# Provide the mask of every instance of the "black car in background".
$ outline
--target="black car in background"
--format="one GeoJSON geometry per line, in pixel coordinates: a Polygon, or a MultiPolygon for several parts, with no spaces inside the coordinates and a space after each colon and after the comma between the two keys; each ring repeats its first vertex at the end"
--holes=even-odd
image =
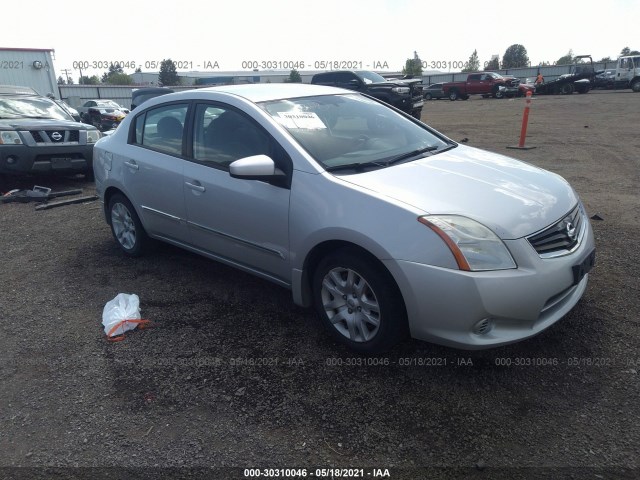
{"type": "Polygon", "coordinates": [[[93,173],[93,146],[102,135],[94,126],[77,122],[55,102],[49,98],[40,95],[27,87],[0,87],[0,175],[51,174],[83,173],[92,179],[93,173]]]}
{"type": "Polygon", "coordinates": [[[609,89],[613,89],[615,86],[615,80],[616,70],[611,68],[610,70],[606,70],[596,75],[593,82],[593,88],[609,89]]]}
{"type": "Polygon", "coordinates": [[[121,106],[115,101],[107,99],[92,99],[86,101],[83,105],[77,108],[81,118],[81,121],[87,124],[93,125],[100,130],[107,130],[116,128],[129,112],[129,109],[121,106]]]}

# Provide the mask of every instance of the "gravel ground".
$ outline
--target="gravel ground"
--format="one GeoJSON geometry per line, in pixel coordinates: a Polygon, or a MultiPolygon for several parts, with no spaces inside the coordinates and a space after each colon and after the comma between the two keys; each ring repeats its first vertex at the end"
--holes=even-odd
{"type": "MultiPolygon", "coordinates": [[[[563,320],[536,338],[514,345],[481,352],[467,352],[409,340],[381,358],[358,358],[331,341],[311,311],[295,307],[287,290],[170,246],[158,244],[141,259],[124,258],[112,238],[97,201],[36,212],[33,204],[0,204],[2,284],[0,298],[0,478],[246,478],[244,468],[307,469],[307,477],[338,478],[346,471],[322,472],[317,468],[356,468],[355,474],[370,479],[389,470],[390,478],[638,478],[640,433],[639,396],[640,367],[638,215],[640,95],[624,92],[592,92],[586,95],[534,98],[526,144],[538,147],[529,151],[505,150],[518,140],[524,100],[430,101],[424,106],[423,120],[456,140],[519,158],[564,175],[580,194],[593,221],[598,251],[597,262],[584,298],[563,320]],[[120,292],[139,294],[143,317],[152,321],[152,328],[129,332],[123,342],[107,342],[100,320],[104,304],[120,292]]],[[[84,195],[93,193],[93,185],[80,178],[36,179],[1,185],[0,191],[40,184],[59,190],[82,187],[84,195]]]]}

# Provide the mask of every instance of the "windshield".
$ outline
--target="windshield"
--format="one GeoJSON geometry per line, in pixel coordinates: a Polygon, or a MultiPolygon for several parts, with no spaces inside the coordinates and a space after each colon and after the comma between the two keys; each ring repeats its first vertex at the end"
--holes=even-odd
{"type": "Polygon", "coordinates": [[[0,118],[41,118],[61,120],[73,120],[62,108],[51,100],[43,97],[0,97],[0,118]]]}
{"type": "Polygon", "coordinates": [[[356,94],[307,97],[266,102],[260,105],[265,110],[290,133],[307,152],[327,170],[345,170],[346,174],[351,166],[355,171],[360,167],[382,168],[398,162],[415,160],[421,155],[436,153],[453,145],[430,131],[386,106],[366,97],[356,94]]]}
{"type": "Polygon", "coordinates": [[[366,84],[386,82],[386,79],[380,75],[374,72],[368,71],[356,71],[356,72],[363,80],[366,84]]]}

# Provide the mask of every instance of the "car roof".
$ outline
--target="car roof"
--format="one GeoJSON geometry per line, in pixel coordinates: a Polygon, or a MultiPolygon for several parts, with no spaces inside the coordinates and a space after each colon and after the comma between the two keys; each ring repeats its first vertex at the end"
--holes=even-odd
{"type": "Polygon", "coordinates": [[[326,86],[296,83],[275,83],[273,84],[252,84],[230,85],[201,88],[168,94],[161,97],[164,101],[175,100],[185,97],[192,98],[206,98],[209,93],[226,93],[241,97],[255,103],[259,102],[276,100],[288,98],[294,98],[349,93],[354,93],[353,91],[339,88],[326,86]]]}

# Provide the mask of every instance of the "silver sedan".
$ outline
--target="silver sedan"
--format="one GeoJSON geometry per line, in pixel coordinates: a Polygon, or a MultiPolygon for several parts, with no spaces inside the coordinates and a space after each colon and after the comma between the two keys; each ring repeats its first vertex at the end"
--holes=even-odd
{"type": "Polygon", "coordinates": [[[508,157],[457,144],[424,124],[383,103],[351,91],[322,86],[295,84],[259,84],[208,88],[169,94],[147,101],[124,120],[118,130],[96,143],[94,158],[95,184],[103,202],[106,219],[120,248],[129,256],[141,255],[150,238],[161,240],[251,273],[290,289],[295,304],[312,307],[336,339],[360,353],[381,353],[408,334],[415,338],[466,349],[488,348],[519,341],[539,333],[563,317],[582,297],[596,256],[591,225],[577,194],[562,177],[508,157]]]}

